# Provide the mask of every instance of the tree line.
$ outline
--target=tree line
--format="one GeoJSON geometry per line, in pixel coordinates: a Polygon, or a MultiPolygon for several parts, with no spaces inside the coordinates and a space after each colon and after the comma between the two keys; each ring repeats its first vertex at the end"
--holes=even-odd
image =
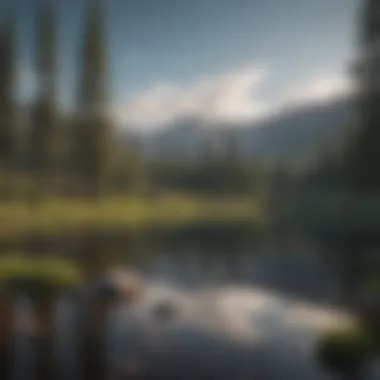
{"type": "Polygon", "coordinates": [[[18,37],[17,16],[9,14],[0,25],[0,148],[1,192],[2,197],[13,196],[20,187],[35,198],[52,194],[96,197],[110,193],[124,193],[135,190],[152,192],[173,190],[200,193],[259,194],[272,191],[322,191],[347,187],[359,189],[377,186],[377,178],[370,169],[378,163],[373,158],[377,148],[376,139],[371,137],[377,131],[374,113],[367,96],[361,106],[362,114],[374,114],[372,118],[363,118],[358,135],[352,136],[343,158],[340,153],[324,152],[314,161],[300,164],[300,160],[279,160],[270,164],[257,159],[248,159],[240,154],[237,140],[230,133],[223,156],[215,156],[210,146],[201,147],[197,162],[182,162],[177,158],[146,161],[139,152],[138,145],[132,141],[128,146],[120,147],[116,142],[116,131],[107,110],[108,100],[108,62],[104,13],[101,1],[90,1],[85,11],[78,53],[79,72],[74,110],[68,115],[64,115],[59,111],[57,89],[57,70],[58,30],[57,19],[53,2],[48,0],[40,0],[35,15],[35,33],[34,70],[38,84],[36,93],[28,108],[26,121],[19,118],[25,112],[18,102],[16,94],[18,70],[18,37]]]}
{"type": "Polygon", "coordinates": [[[57,188],[57,182],[71,183],[75,187],[74,191],[79,195],[92,196],[101,194],[105,183],[112,152],[113,127],[105,108],[107,101],[107,65],[104,18],[101,3],[96,1],[89,3],[86,11],[80,46],[79,59],[80,72],[75,109],[69,117],[61,115],[58,109],[57,88],[57,20],[52,2],[44,0],[39,2],[35,17],[35,35],[34,70],[38,84],[36,93],[27,113],[27,122],[23,124],[19,117],[22,112],[16,98],[18,62],[17,49],[18,37],[17,18],[13,15],[8,15],[1,25],[0,40],[0,161],[3,183],[10,185],[20,173],[28,175],[36,193],[43,194],[57,188]]]}
{"type": "Polygon", "coordinates": [[[74,108],[68,116],[60,112],[57,91],[58,64],[57,60],[58,44],[57,34],[59,30],[53,1],[40,0],[35,15],[35,33],[34,70],[37,81],[37,91],[28,107],[19,105],[16,93],[18,81],[18,25],[16,14],[8,15],[0,25],[0,148],[1,192],[2,197],[13,196],[20,187],[33,197],[42,197],[53,194],[59,194],[91,197],[104,195],[110,192],[122,192],[144,188],[157,189],[166,189],[210,191],[239,189],[248,187],[248,175],[226,164],[230,157],[220,161],[206,158],[196,167],[186,164],[181,164],[176,160],[144,163],[139,153],[138,145],[132,141],[128,146],[121,147],[116,144],[115,137],[116,132],[111,118],[107,112],[108,98],[108,62],[104,13],[101,1],[90,1],[86,7],[80,42],[77,89],[74,108]]]}

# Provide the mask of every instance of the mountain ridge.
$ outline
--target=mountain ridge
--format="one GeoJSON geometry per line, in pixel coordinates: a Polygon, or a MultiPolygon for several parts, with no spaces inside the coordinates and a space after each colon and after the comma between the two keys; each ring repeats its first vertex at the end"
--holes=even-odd
{"type": "Polygon", "coordinates": [[[135,132],[134,135],[138,140],[144,154],[151,157],[167,154],[191,159],[197,157],[206,148],[213,150],[215,154],[222,154],[233,137],[236,150],[246,157],[259,158],[278,158],[311,154],[319,149],[321,145],[328,143],[330,140],[343,138],[355,116],[355,110],[353,98],[348,96],[322,103],[321,102],[291,109],[286,109],[259,121],[251,122],[244,125],[222,124],[211,127],[206,126],[194,119],[182,119],[173,124],[158,130],[153,130],[144,134],[135,132]]]}

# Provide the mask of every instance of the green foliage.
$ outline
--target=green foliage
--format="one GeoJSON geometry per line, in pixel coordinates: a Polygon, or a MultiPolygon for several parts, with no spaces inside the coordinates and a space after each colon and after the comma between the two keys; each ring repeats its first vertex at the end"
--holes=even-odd
{"type": "Polygon", "coordinates": [[[17,131],[16,121],[17,107],[15,102],[16,78],[16,36],[14,20],[11,16],[9,19],[3,20],[0,24],[0,116],[0,167],[7,170],[11,169],[15,162],[15,157],[17,145],[17,131]]]}
{"type": "Polygon", "coordinates": [[[354,196],[346,191],[331,192],[301,193],[285,196],[279,196],[273,200],[273,204],[271,209],[273,222],[282,225],[290,224],[294,227],[301,228],[302,231],[311,232],[318,236],[334,236],[340,239],[364,234],[376,236],[380,233],[380,197],[366,198],[359,198],[354,196]]]}
{"type": "Polygon", "coordinates": [[[380,277],[378,276],[371,277],[370,275],[365,277],[370,277],[360,281],[359,288],[360,293],[363,298],[362,305],[360,305],[360,309],[358,311],[358,316],[364,328],[366,328],[377,340],[380,345],[380,277]]]}
{"type": "Polygon", "coordinates": [[[111,122],[106,115],[107,99],[106,83],[107,71],[107,59],[103,10],[98,1],[90,3],[86,16],[83,37],[83,44],[81,48],[81,72],[78,105],[78,117],[75,121],[76,126],[73,137],[74,149],[74,155],[76,162],[75,173],[79,181],[83,184],[85,196],[101,195],[109,182],[110,167],[112,159],[111,154],[113,147],[113,134],[111,122]]]}
{"type": "Polygon", "coordinates": [[[373,276],[375,277],[371,277],[363,281],[362,288],[362,290],[366,292],[366,291],[370,292],[379,296],[379,301],[380,299],[380,276],[373,276]]]}
{"type": "Polygon", "coordinates": [[[57,116],[56,93],[55,83],[56,79],[56,27],[52,4],[48,4],[48,1],[43,0],[38,10],[36,26],[36,55],[35,59],[38,82],[38,92],[36,101],[32,109],[31,126],[29,133],[28,146],[28,164],[33,173],[38,184],[38,193],[43,194],[51,184],[51,176],[54,171],[56,163],[57,137],[57,116]]]}
{"type": "Polygon", "coordinates": [[[138,228],[150,225],[176,225],[180,224],[206,221],[216,223],[222,223],[226,221],[232,221],[261,222],[263,209],[259,202],[244,197],[218,197],[214,196],[204,197],[198,197],[174,194],[168,194],[153,198],[146,198],[139,196],[104,198],[98,201],[75,199],[58,199],[44,200],[37,205],[20,202],[0,202],[0,237],[16,237],[31,231],[38,233],[61,233],[67,231],[74,231],[80,228],[102,228],[106,229],[119,228],[138,228]]]}
{"type": "Polygon", "coordinates": [[[317,342],[316,349],[316,354],[318,359],[322,366],[331,371],[339,373],[348,373],[360,370],[364,366],[368,363],[375,354],[375,344],[372,338],[361,329],[353,327],[345,330],[341,329],[329,331],[321,336],[317,342]]]}
{"type": "Polygon", "coordinates": [[[57,258],[48,258],[28,257],[17,255],[11,255],[0,259],[0,283],[6,290],[15,295],[20,294],[28,295],[34,299],[45,299],[49,297],[53,297],[66,288],[78,284],[81,280],[81,274],[77,267],[69,261],[57,258]]]}

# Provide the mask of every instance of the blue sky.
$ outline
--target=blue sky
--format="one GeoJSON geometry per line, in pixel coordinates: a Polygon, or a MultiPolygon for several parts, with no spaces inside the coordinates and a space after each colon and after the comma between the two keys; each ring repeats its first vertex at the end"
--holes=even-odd
{"type": "MultiPolygon", "coordinates": [[[[291,99],[301,101],[303,97],[312,99],[313,95],[308,96],[308,85],[320,97],[344,90],[346,85],[342,83],[348,63],[354,56],[357,0],[107,0],[106,5],[106,16],[110,61],[110,92],[115,115],[122,123],[151,125],[156,118],[165,122],[185,113],[207,113],[201,106],[205,99],[216,105],[213,114],[223,119],[223,108],[229,109],[230,119],[238,118],[240,110],[248,118],[274,108],[291,99]],[[225,94],[218,100],[218,87],[225,94]],[[144,114],[150,116],[144,121],[144,114]]],[[[76,55],[82,22],[83,0],[55,0],[60,25],[59,44],[60,51],[59,78],[60,98],[65,106],[75,104],[76,55]]],[[[33,10],[36,0],[18,0],[21,30],[20,66],[27,75],[22,76],[26,89],[33,72],[33,10]]],[[[1,0],[1,10],[10,5],[10,0],[1,0]]]]}

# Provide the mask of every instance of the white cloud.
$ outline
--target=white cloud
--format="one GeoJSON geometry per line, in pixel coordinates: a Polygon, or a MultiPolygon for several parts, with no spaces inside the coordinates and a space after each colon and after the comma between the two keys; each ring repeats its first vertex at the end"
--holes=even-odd
{"type": "Polygon", "coordinates": [[[143,127],[158,124],[168,123],[178,118],[190,116],[195,117],[208,124],[227,122],[239,123],[260,117],[267,112],[268,106],[258,98],[258,92],[268,75],[268,71],[254,67],[249,67],[229,73],[205,78],[197,83],[183,88],[169,84],[162,84],[155,86],[115,107],[114,114],[119,122],[127,125],[143,127]]]}
{"type": "Polygon", "coordinates": [[[119,123],[129,126],[142,128],[167,124],[181,118],[192,116],[207,124],[237,123],[255,120],[277,112],[285,108],[299,107],[335,98],[348,93],[352,90],[352,84],[348,78],[339,73],[320,73],[303,82],[289,88],[271,104],[260,100],[260,90],[269,78],[268,70],[253,66],[220,75],[216,75],[204,78],[197,83],[182,88],[171,84],[160,84],[146,90],[119,104],[114,108],[113,113],[119,123]]]}
{"type": "MultiPolygon", "coordinates": [[[[270,78],[269,71],[256,65],[244,67],[227,73],[200,78],[198,82],[182,87],[172,83],[159,83],[140,92],[111,108],[111,116],[115,118],[117,123],[126,126],[136,128],[148,128],[168,124],[178,119],[189,117],[193,117],[208,125],[230,123],[234,125],[259,119],[272,114],[280,112],[285,108],[294,108],[332,99],[352,92],[353,85],[348,76],[334,72],[322,72],[312,76],[306,80],[289,87],[275,99],[270,102],[264,102],[260,97],[260,91],[270,78]]],[[[30,66],[20,65],[18,72],[19,78],[19,94],[21,99],[30,101],[37,88],[36,74],[30,66]]]]}
{"type": "Polygon", "coordinates": [[[180,109],[177,98],[180,94],[177,88],[164,84],[162,85],[158,85],[140,94],[121,105],[117,107],[116,111],[117,115],[121,122],[127,123],[133,125],[157,123],[165,123],[180,115],[180,109]]]}
{"type": "Polygon", "coordinates": [[[319,74],[311,78],[306,82],[292,88],[286,92],[282,100],[283,106],[293,107],[306,105],[330,100],[350,93],[353,89],[353,84],[349,77],[336,73],[330,74],[319,74]]]}

